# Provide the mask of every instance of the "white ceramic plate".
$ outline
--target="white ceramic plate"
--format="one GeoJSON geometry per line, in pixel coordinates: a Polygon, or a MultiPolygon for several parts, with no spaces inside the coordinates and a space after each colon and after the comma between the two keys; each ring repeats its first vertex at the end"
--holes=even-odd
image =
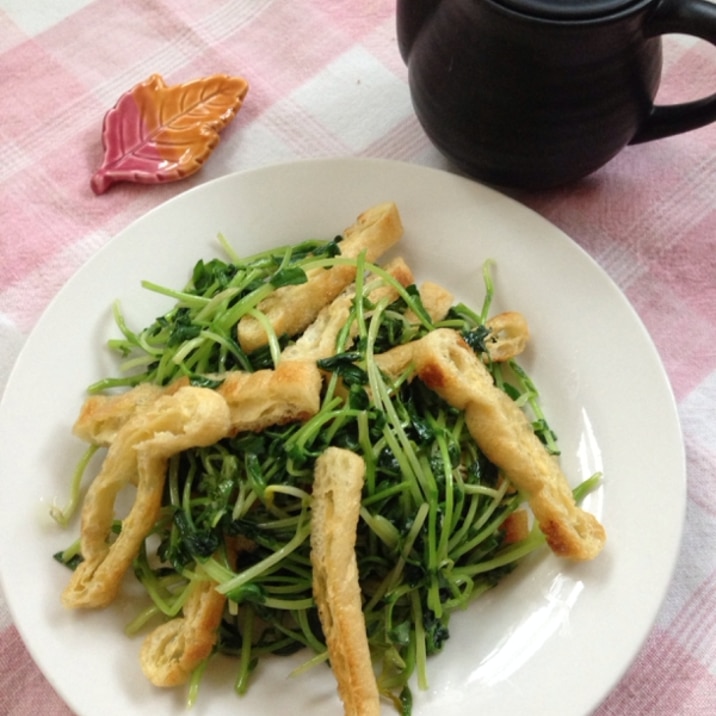
{"type": "MultiPolygon", "coordinates": [[[[215,236],[221,231],[240,253],[312,237],[331,238],[373,203],[396,200],[407,230],[400,249],[421,279],[430,278],[450,287],[459,298],[479,307],[483,295],[482,262],[495,259],[496,310],[516,309],[530,321],[534,342],[522,362],[540,387],[547,413],[561,440],[563,469],[575,483],[601,469],[604,485],[584,503],[605,523],[609,539],[605,551],[592,563],[571,565],[547,554],[522,566],[496,589],[453,618],[450,638],[443,653],[430,660],[430,690],[416,693],[414,715],[587,714],[611,691],[646,637],[669,583],[680,540],[685,501],[685,476],[681,437],[674,403],[660,360],[642,324],[615,285],[575,243],[532,211],[476,183],[436,170],[381,160],[320,160],[281,165],[228,176],[188,191],[143,217],[110,242],[61,291],[29,337],[8,385],[0,411],[2,498],[0,505],[0,564],[5,593],[18,626],[35,660],[68,704],[81,716],[181,714],[184,692],[156,690],[143,678],[136,656],[140,643],[121,634],[132,608],[125,601],[97,613],[69,613],[60,606],[59,595],[68,578],[65,569],[52,561],[51,554],[67,545],[78,531],[63,532],[46,517],[52,501],[64,502],[70,473],[84,448],[69,432],[90,382],[117,370],[103,343],[116,333],[109,308],[120,297],[131,325],[143,327],[170,304],[140,288],[142,278],[180,288],[196,260],[219,254],[215,236]]],[[[342,714],[331,673],[322,666],[297,679],[288,676],[303,656],[262,665],[241,704],[232,691],[232,664],[216,661],[202,685],[194,714],[261,716],[280,713],[342,714]]]]}

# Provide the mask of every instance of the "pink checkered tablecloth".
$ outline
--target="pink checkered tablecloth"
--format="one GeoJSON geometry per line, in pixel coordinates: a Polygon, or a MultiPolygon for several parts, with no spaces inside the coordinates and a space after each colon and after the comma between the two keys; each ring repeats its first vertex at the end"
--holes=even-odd
{"type": "MultiPolygon", "coordinates": [[[[23,342],[51,299],[72,274],[115,234],[150,209],[193,186],[230,172],[293,159],[336,156],[382,157],[450,169],[428,141],[412,113],[405,68],[397,51],[394,0],[123,0],[0,0],[0,392],[23,342]],[[243,75],[252,83],[246,103],[209,162],[192,178],[161,186],[118,185],[102,198],[90,192],[89,179],[101,162],[100,128],[104,114],[127,89],[157,72],[171,85],[218,72],[243,75]]],[[[687,454],[688,506],[683,544],[672,583],[652,631],[631,668],[596,711],[597,716],[716,714],[716,125],[672,138],[627,149],[590,179],[567,188],[517,197],[567,232],[607,271],[634,305],[660,352],[678,403],[687,454]]],[[[0,716],[56,716],[71,714],[29,657],[0,592],[0,716]]],[[[716,49],[679,35],[666,38],[662,102],[707,95],[716,91],[716,49]]]]}

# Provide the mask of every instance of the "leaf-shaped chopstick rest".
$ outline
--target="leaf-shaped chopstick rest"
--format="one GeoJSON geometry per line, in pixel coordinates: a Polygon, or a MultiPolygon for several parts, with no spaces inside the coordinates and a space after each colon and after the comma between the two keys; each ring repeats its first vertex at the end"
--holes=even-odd
{"type": "Polygon", "coordinates": [[[92,178],[91,187],[96,194],[104,194],[115,182],[161,183],[178,180],[196,172],[211,153],[219,141],[219,133],[236,115],[248,90],[248,83],[242,78],[218,74],[179,85],[167,86],[160,75],[156,74],[123,95],[104,118],[102,137],[105,154],[102,165],[92,178]]]}

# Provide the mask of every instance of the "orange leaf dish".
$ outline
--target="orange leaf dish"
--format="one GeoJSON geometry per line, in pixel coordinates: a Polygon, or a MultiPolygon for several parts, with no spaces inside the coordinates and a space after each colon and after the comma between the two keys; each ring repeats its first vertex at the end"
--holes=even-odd
{"type": "Polygon", "coordinates": [[[219,133],[232,121],[242,104],[248,90],[246,79],[219,74],[168,87],[160,75],[155,74],[123,95],[114,107],[105,115],[102,134],[104,157],[102,165],[92,178],[91,187],[96,194],[103,194],[115,183],[123,181],[152,184],[179,180],[198,171],[219,142],[219,133]]]}

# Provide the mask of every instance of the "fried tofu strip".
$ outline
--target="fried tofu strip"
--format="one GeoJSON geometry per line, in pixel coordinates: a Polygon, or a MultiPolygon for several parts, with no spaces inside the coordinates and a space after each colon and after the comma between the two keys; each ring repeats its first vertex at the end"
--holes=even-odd
{"type": "Polygon", "coordinates": [[[465,411],[467,427],[484,454],[508,476],[516,487],[526,494],[533,513],[553,553],[577,560],[593,559],[601,550],[606,538],[605,530],[595,517],[576,505],[569,485],[557,462],[546,450],[534,433],[526,415],[506,394],[494,385],[491,374],[456,331],[440,328],[414,343],[414,359],[418,377],[450,404],[465,411]]]}
{"type": "Polygon", "coordinates": [[[112,442],[123,425],[137,412],[156,400],[162,393],[162,388],[152,384],[143,384],[125,392],[112,396],[98,395],[87,398],[73,427],[73,432],[76,436],[89,443],[103,446],[107,446],[112,442]]]}
{"type": "MultiPolygon", "coordinates": [[[[525,318],[519,312],[506,312],[497,315],[486,322],[486,326],[490,329],[490,334],[486,342],[487,353],[486,360],[504,362],[522,353],[525,349],[529,340],[529,329],[525,318]]],[[[392,348],[388,351],[374,356],[376,363],[383,373],[392,380],[396,380],[407,371],[413,362],[415,348],[413,342],[392,348]]],[[[421,288],[421,297],[425,307],[434,322],[442,320],[452,304],[452,295],[436,284],[432,284],[427,288],[421,288]]]]}
{"type": "MultiPolygon", "coordinates": [[[[403,287],[413,284],[415,280],[414,274],[404,258],[399,256],[392,259],[382,266],[383,270],[399,283],[403,287]]],[[[386,298],[390,301],[398,299],[398,294],[395,288],[389,284],[386,283],[381,286],[370,291],[368,298],[375,303],[386,298]]]]}
{"type": "MultiPolygon", "coordinates": [[[[431,282],[426,282],[419,288],[420,298],[427,315],[433,323],[440,321],[446,316],[453,302],[453,295],[438,284],[431,282]]],[[[374,355],[374,359],[383,373],[392,380],[396,380],[407,371],[412,362],[414,343],[398,345],[386,352],[374,355]]],[[[417,323],[420,319],[410,310],[405,312],[405,319],[411,323],[417,323]]]]}
{"type": "MultiPolygon", "coordinates": [[[[355,294],[352,289],[341,294],[330,304],[322,309],[316,319],[304,332],[294,344],[286,347],[282,354],[282,358],[293,360],[309,360],[316,361],[335,355],[338,336],[348,320],[355,294]]],[[[442,320],[446,315],[454,300],[453,294],[437,284],[430,282],[426,282],[419,288],[422,304],[433,323],[442,320]]],[[[384,371],[395,378],[406,368],[412,358],[412,347],[400,346],[376,357],[384,371]]],[[[414,275],[403,259],[399,257],[385,265],[384,269],[404,287],[414,283],[414,275]]],[[[386,296],[391,300],[397,299],[398,295],[390,286],[384,286],[370,293],[369,299],[375,302],[386,296]]],[[[418,319],[412,312],[406,312],[406,320],[417,323],[418,319]]],[[[357,325],[349,334],[354,337],[358,331],[357,325]]]]}
{"type": "MultiPolygon", "coordinates": [[[[320,310],[340,294],[355,279],[356,271],[354,266],[337,265],[328,269],[319,268],[309,272],[307,282],[299,285],[280,287],[257,306],[265,314],[277,335],[297,335],[314,321],[320,310]]],[[[404,230],[396,205],[390,201],[375,206],[359,215],[355,223],[345,230],[340,246],[341,255],[348,258],[355,258],[365,251],[367,261],[374,262],[399,240],[404,230]]],[[[268,338],[262,325],[255,317],[247,315],[240,320],[237,329],[237,337],[241,346],[247,353],[267,344],[268,338]]]]}
{"type": "Polygon", "coordinates": [[[175,618],[158,627],[147,636],[140,651],[140,661],[143,672],[154,685],[160,687],[174,687],[185,683],[198,665],[209,656],[216,642],[218,633],[227,597],[216,590],[216,583],[210,579],[195,584],[183,608],[183,616],[175,618]]]}
{"type": "Polygon", "coordinates": [[[272,425],[283,424],[294,421],[304,421],[316,414],[320,406],[321,374],[316,365],[307,361],[282,361],[276,369],[266,369],[251,373],[235,371],[227,374],[224,381],[217,391],[226,401],[230,410],[231,434],[248,431],[260,431],[272,425]]]}
{"type": "Polygon", "coordinates": [[[113,441],[121,427],[134,415],[147,407],[162,395],[172,394],[182,387],[188,385],[188,379],[182,378],[164,388],[150,383],[140,384],[129,390],[113,395],[98,395],[87,398],[73,427],[73,434],[87,442],[106,447],[113,441]]]}
{"type": "Polygon", "coordinates": [[[504,536],[504,544],[513,544],[521,541],[527,538],[530,532],[529,517],[528,513],[526,509],[519,509],[507,516],[500,528],[504,536]]]}
{"type": "Polygon", "coordinates": [[[61,599],[67,607],[99,607],[108,605],[115,597],[122,578],[156,520],[160,506],[168,458],[191,447],[208,446],[227,436],[246,431],[259,431],[269,426],[309,418],[320,408],[321,375],[316,365],[306,362],[286,361],[275,370],[266,370],[253,373],[231,372],[217,391],[187,386],[183,379],[165,388],[143,384],[117,396],[91,398],[86,401],[76,424],[76,434],[90,441],[110,446],[100,472],[90,486],[82,507],[81,550],[84,560],[75,571],[61,599]],[[116,500],[120,492],[130,485],[136,485],[137,491],[134,504],[122,525],[122,531],[114,543],[109,542],[116,500]]]}
{"type": "MultiPolygon", "coordinates": [[[[380,370],[391,380],[397,380],[410,368],[413,362],[415,347],[415,341],[397,346],[383,353],[375,354],[374,359],[380,370]]],[[[426,311],[433,322],[438,322],[446,316],[453,302],[454,298],[452,294],[439,285],[431,282],[426,282],[421,286],[420,291],[421,300],[426,311]]]]}
{"type": "MultiPolygon", "coordinates": [[[[318,412],[321,375],[317,368],[306,361],[291,361],[283,364],[276,370],[267,369],[254,372],[233,371],[226,374],[223,383],[217,392],[227,400],[231,411],[232,433],[244,431],[259,431],[271,425],[306,419],[318,412]]],[[[74,434],[87,442],[104,446],[111,444],[120,428],[137,413],[146,409],[161,396],[170,395],[188,384],[188,379],[181,378],[167,386],[161,387],[151,384],[140,384],[125,392],[109,396],[92,396],[85,401],[73,429],[74,434]]]]}
{"type": "Polygon", "coordinates": [[[409,368],[414,367],[414,357],[416,341],[397,346],[385,352],[373,355],[373,358],[381,372],[391,380],[394,381],[398,380],[409,368]]]}
{"type": "MultiPolygon", "coordinates": [[[[306,360],[315,361],[327,358],[336,354],[336,346],[339,335],[349,318],[355,297],[355,286],[350,286],[329,304],[320,310],[314,322],[309,325],[294,344],[287,346],[282,353],[282,360],[306,360]]],[[[383,268],[404,287],[414,283],[414,278],[411,270],[402,258],[396,257],[383,268]]],[[[398,295],[394,287],[386,284],[377,288],[369,294],[370,301],[376,302],[386,297],[391,301],[397,299],[398,295]]],[[[355,324],[350,331],[350,337],[354,337],[359,330],[355,324]]]]}
{"type": "Polygon", "coordinates": [[[509,360],[522,353],[525,349],[529,340],[529,330],[527,322],[521,313],[513,311],[498,314],[487,320],[485,325],[491,331],[486,340],[486,346],[490,361],[501,362],[509,360]]]}
{"type": "MultiPolygon", "coordinates": [[[[422,304],[431,320],[435,323],[444,319],[453,303],[454,299],[454,295],[446,289],[438,284],[430,281],[426,281],[420,286],[419,291],[422,304]]],[[[418,321],[417,317],[410,311],[406,313],[406,318],[413,323],[418,321]]]]}
{"type": "Polygon", "coordinates": [[[309,325],[296,342],[287,346],[281,354],[282,361],[287,360],[303,360],[318,361],[336,354],[336,345],[339,334],[349,318],[354,299],[354,292],[343,292],[320,311],[314,322],[309,325]]]}
{"type": "Polygon", "coordinates": [[[373,669],[362,608],[355,547],[365,469],[365,463],[359,456],[343,448],[329,447],[316,461],[314,477],[311,531],[311,560],[313,568],[313,590],[327,644],[329,657],[346,716],[373,716],[380,713],[379,693],[373,669]]]}
{"type": "Polygon", "coordinates": [[[74,572],[61,598],[66,607],[103,607],[112,602],[118,591],[122,578],[136,556],[141,544],[155,523],[160,508],[168,460],[171,456],[189,448],[210,445],[225,436],[230,427],[230,412],[225,400],[215,392],[205,388],[183,387],[174,394],[161,396],[146,408],[133,415],[118,431],[108,450],[100,472],[90,485],[82,507],[80,545],[84,560],[74,572]],[[119,493],[130,484],[136,484],[136,496],[128,515],[123,520],[121,533],[110,543],[115,503],[119,493]]]}

